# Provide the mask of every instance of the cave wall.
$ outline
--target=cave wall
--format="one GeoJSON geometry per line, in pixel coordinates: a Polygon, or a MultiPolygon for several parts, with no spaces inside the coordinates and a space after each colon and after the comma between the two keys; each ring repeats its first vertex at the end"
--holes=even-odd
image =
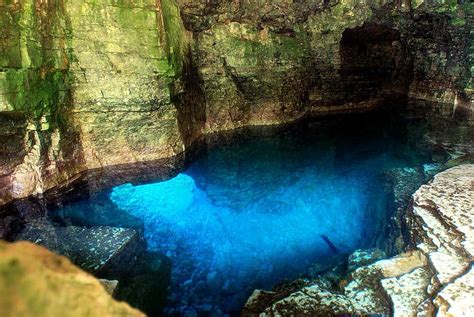
{"type": "Polygon", "coordinates": [[[472,63],[471,40],[473,5],[469,3],[459,4],[455,1],[294,1],[185,1],[180,2],[185,27],[193,33],[193,57],[201,74],[206,100],[206,132],[230,129],[251,124],[271,124],[298,118],[308,113],[317,114],[357,111],[373,108],[391,93],[448,105],[444,112],[452,111],[454,104],[472,107],[471,67],[472,63]],[[359,73],[349,71],[347,62],[350,57],[342,42],[344,32],[351,29],[363,28],[372,24],[372,30],[367,29],[355,36],[362,42],[376,32],[378,27],[398,33],[396,38],[374,38],[368,50],[366,61],[372,58],[380,63],[371,67],[372,71],[379,68],[390,72],[377,76],[359,73]]]}
{"type": "Polygon", "coordinates": [[[473,118],[472,100],[473,96],[471,69],[473,65],[472,30],[473,4],[453,1],[328,0],[278,1],[140,0],[48,1],[42,0],[0,1],[0,191],[0,205],[14,198],[40,193],[61,183],[83,170],[120,164],[154,160],[178,154],[203,134],[251,125],[284,123],[304,116],[372,109],[390,95],[402,95],[437,103],[444,114],[473,118]]]}
{"type": "Polygon", "coordinates": [[[95,1],[36,1],[0,2],[0,26],[2,30],[0,49],[0,203],[34,193],[39,193],[64,181],[82,170],[116,164],[153,160],[174,155],[183,151],[184,147],[179,131],[177,110],[171,96],[180,91],[184,55],[182,51],[186,41],[178,7],[170,0],[117,1],[113,0],[95,1]]]}
{"type": "Polygon", "coordinates": [[[61,173],[64,166],[74,166],[74,161],[80,160],[77,146],[78,136],[69,117],[65,114],[72,103],[72,90],[69,73],[69,67],[72,56],[67,47],[67,36],[69,31],[63,5],[54,3],[30,2],[19,3],[1,2],[0,7],[0,20],[2,32],[0,51],[0,136],[1,140],[0,179],[0,201],[5,201],[17,195],[35,192],[38,186],[52,186],[55,181],[48,183],[50,179],[59,181],[67,177],[61,173]]]}

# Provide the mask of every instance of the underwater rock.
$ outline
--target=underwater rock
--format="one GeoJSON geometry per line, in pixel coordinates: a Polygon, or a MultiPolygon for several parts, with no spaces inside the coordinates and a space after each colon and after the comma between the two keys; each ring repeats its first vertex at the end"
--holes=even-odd
{"type": "Polygon", "coordinates": [[[106,291],[97,279],[76,267],[65,257],[56,255],[42,247],[26,242],[19,242],[12,244],[0,241],[0,315],[6,317],[28,316],[43,317],[58,316],[81,317],[87,316],[122,317],[145,317],[142,313],[132,308],[128,304],[116,302],[106,291]]]}
{"type": "Polygon", "coordinates": [[[474,281],[472,270],[474,247],[474,230],[472,225],[474,208],[474,165],[467,164],[455,167],[436,175],[431,182],[423,186],[413,195],[412,203],[407,212],[407,237],[409,246],[415,250],[387,259],[379,260],[371,264],[359,267],[353,263],[355,259],[372,260],[372,250],[359,250],[349,257],[347,278],[340,281],[339,285],[324,284],[324,276],[316,279],[289,293],[281,290],[270,292],[258,290],[248,299],[243,316],[267,316],[291,314],[301,316],[316,315],[321,312],[326,315],[349,314],[392,314],[396,316],[434,316],[435,310],[439,316],[467,316],[473,311],[474,281]]]}
{"type": "Polygon", "coordinates": [[[120,280],[119,284],[114,294],[114,298],[128,303],[132,306],[144,312],[149,316],[161,316],[162,311],[166,303],[171,276],[171,260],[162,254],[151,252],[145,252],[136,262],[120,280]]]}
{"type": "Polygon", "coordinates": [[[62,227],[54,227],[50,222],[38,220],[38,221],[27,224],[25,228],[17,235],[16,240],[26,240],[43,246],[54,252],[68,257],[74,263],[83,269],[98,276],[107,276],[114,275],[114,278],[124,272],[128,271],[135,262],[137,258],[144,250],[144,245],[136,231],[131,229],[116,228],[110,227],[95,227],[89,228],[72,226],[62,227]]]}
{"type": "Polygon", "coordinates": [[[393,207],[394,213],[392,217],[392,221],[389,223],[391,239],[394,240],[393,248],[395,252],[402,252],[405,247],[405,244],[402,238],[402,230],[403,225],[401,220],[403,219],[407,207],[411,199],[412,194],[428,179],[422,168],[403,167],[405,168],[394,168],[386,173],[387,188],[393,194],[393,207]]]}
{"type": "Polygon", "coordinates": [[[112,296],[114,295],[115,291],[117,288],[119,282],[116,280],[99,279],[99,281],[104,287],[108,294],[109,294],[112,296]]]}
{"type": "Polygon", "coordinates": [[[348,271],[352,271],[360,267],[365,266],[382,259],[387,258],[386,254],[383,250],[379,249],[370,249],[366,250],[360,249],[362,250],[357,250],[351,254],[348,258],[348,271]]]}

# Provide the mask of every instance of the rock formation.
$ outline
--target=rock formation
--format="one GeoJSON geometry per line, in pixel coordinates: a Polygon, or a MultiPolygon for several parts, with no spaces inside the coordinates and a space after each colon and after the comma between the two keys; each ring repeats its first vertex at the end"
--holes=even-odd
{"type": "Polygon", "coordinates": [[[0,315],[5,317],[30,316],[75,316],[79,317],[92,316],[119,316],[136,317],[145,315],[124,303],[116,302],[106,291],[99,281],[92,276],[80,270],[64,257],[56,255],[40,246],[25,242],[10,244],[0,241],[0,315]]]}
{"type": "Polygon", "coordinates": [[[472,118],[472,28],[473,4],[459,1],[351,1],[347,0],[263,1],[232,1],[171,0],[117,1],[103,0],[90,2],[21,0],[0,3],[0,22],[3,31],[0,46],[0,205],[13,199],[41,193],[62,183],[84,170],[120,164],[149,161],[177,155],[203,134],[250,125],[283,123],[305,116],[371,109],[390,96],[400,96],[440,103],[434,108],[445,114],[472,118]]]}
{"type": "Polygon", "coordinates": [[[74,226],[62,227],[54,227],[50,222],[38,220],[31,223],[27,224],[23,230],[16,236],[15,240],[29,241],[45,247],[49,250],[61,255],[65,256],[81,268],[97,276],[106,276],[112,273],[120,273],[126,268],[133,267],[138,257],[145,248],[144,244],[136,231],[132,229],[117,228],[111,227],[95,227],[87,228],[74,226]]]}
{"type": "Polygon", "coordinates": [[[276,315],[311,316],[325,316],[343,314],[391,314],[397,316],[469,316],[474,310],[472,299],[474,295],[474,281],[472,267],[474,253],[472,248],[474,236],[472,226],[474,207],[474,165],[467,164],[452,168],[435,176],[430,183],[422,186],[414,195],[406,216],[406,239],[412,251],[387,259],[379,260],[378,251],[359,251],[349,257],[349,271],[345,280],[341,280],[338,285],[322,276],[313,281],[301,281],[299,287],[294,287],[296,283],[272,292],[256,290],[248,301],[244,312],[244,316],[272,316],[276,315]]]}

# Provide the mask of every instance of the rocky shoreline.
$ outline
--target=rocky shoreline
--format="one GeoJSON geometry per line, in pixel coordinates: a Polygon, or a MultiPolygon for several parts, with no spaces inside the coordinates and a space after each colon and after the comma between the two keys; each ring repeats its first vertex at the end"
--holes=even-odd
{"type": "MultiPolygon", "coordinates": [[[[270,292],[256,291],[248,303],[243,314],[252,316],[259,313],[278,314],[293,314],[322,315],[346,313],[373,314],[390,314],[400,307],[414,309],[419,300],[426,299],[429,280],[433,275],[428,256],[416,246],[416,240],[411,232],[419,231],[420,237],[425,229],[415,219],[406,209],[412,199],[412,194],[438,172],[451,166],[471,161],[472,141],[468,136],[472,133],[461,125],[447,125],[449,133],[436,131],[435,127],[439,119],[429,123],[432,128],[422,134],[409,134],[412,139],[421,137],[426,141],[422,147],[426,146],[441,149],[434,152],[440,158],[434,157],[434,163],[414,168],[394,168],[384,173],[385,185],[392,193],[394,200],[390,209],[395,211],[389,224],[390,242],[379,246],[385,249],[361,250],[349,256],[341,254],[341,264],[332,269],[330,264],[325,267],[315,265],[309,272],[311,278],[279,286],[277,291],[270,292]],[[387,256],[407,251],[407,245],[410,252],[387,260],[387,256]],[[414,287],[409,282],[418,278],[421,284],[414,287]],[[409,290],[410,294],[398,293],[401,288],[409,290]],[[321,296],[322,305],[316,299],[321,296]],[[412,219],[412,223],[401,220],[412,219]]],[[[66,228],[55,228],[44,219],[46,212],[44,204],[60,204],[77,195],[92,195],[99,190],[124,182],[145,183],[151,179],[167,179],[178,170],[177,165],[184,164],[185,159],[161,161],[151,164],[124,166],[120,169],[90,171],[83,179],[78,179],[69,186],[58,188],[46,195],[50,196],[49,202],[38,203],[17,201],[13,204],[15,211],[0,221],[0,237],[8,237],[14,240],[28,240],[47,247],[55,252],[66,256],[83,269],[98,277],[118,281],[113,297],[123,300],[147,313],[151,312],[159,314],[165,304],[171,269],[171,265],[166,257],[147,253],[141,233],[130,229],[113,228],[116,224],[101,219],[101,209],[83,210],[84,215],[93,219],[94,226],[89,228],[70,226],[66,228]],[[7,230],[14,230],[18,226],[25,227],[13,237],[7,230]],[[125,271],[136,266],[132,272],[125,271]]],[[[220,142],[215,135],[213,140],[208,141],[208,146],[219,146],[220,142]]],[[[116,218],[127,217],[122,210],[117,210],[116,218]]],[[[455,183],[456,178],[452,176],[446,183],[455,183]]],[[[425,309],[433,310],[433,304],[425,309]]]]}
{"type": "MultiPolygon", "coordinates": [[[[24,200],[69,195],[69,186],[86,187],[84,195],[140,177],[142,182],[167,178],[178,171],[195,145],[213,134],[252,126],[285,124],[308,117],[365,112],[386,104],[392,113],[401,112],[408,102],[428,109],[418,117],[438,116],[426,137],[439,152],[432,165],[414,168],[402,166],[385,175],[394,194],[394,222],[388,225],[394,245],[386,250],[359,250],[336,268],[315,269],[312,277],[283,285],[272,291],[256,291],[247,303],[243,315],[278,315],[393,314],[397,316],[465,315],[472,311],[474,235],[472,221],[474,141],[471,129],[474,121],[474,43],[474,3],[466,1],[425,0],[409,1],[282,0],[264,1],[143,0],[139,1],[9,1],[0,3],[0,23],[5,31],[0,43],[0,238],[8,239],[21,227],[19,238],[38,243],[64,255],[85,270],[111,280],[120,280],[115,296],[155,312],[159,310],[153,301],[141,302],[146,296],[166,301],[166,286],[172,268],[168,258],[146,252],[139,231],[114,228],[113,224],[103,223],[97,210],[87,210],[97,223],[94,228],[55,229],[43,222],[44,206],[26,210],[15,206],[24,200]],[[133,266],[133,274],[126,277],[116,267],[133,266]],[[412,193],[432,176],[434,180],[412,193]]],[[[0,245],[0,253],[11,248],[0,245]]]]}
{"type": "Polygon", "coordinates": [[[380,253],[375,250],[358,251],[350,256],[347,264],[349,269],[346,278],[336,282],[324,276],[311,280],[301,280],[275,291],[256,290],[249,299],[243,312],[243,316],[324,316],[346,314],[371,315],[382,314],[397,316],[468,316],[474,309],[472,298],[474,294],[474,275],[472,269],[474,250],[474,229],[473,225],[474,201],[474,165],[467,164],[454,167],[438,174],[429,183],[422,186],[413,196],[405,218],[405,237],[409,251],[388,259],[379,260],[380,253]]]}

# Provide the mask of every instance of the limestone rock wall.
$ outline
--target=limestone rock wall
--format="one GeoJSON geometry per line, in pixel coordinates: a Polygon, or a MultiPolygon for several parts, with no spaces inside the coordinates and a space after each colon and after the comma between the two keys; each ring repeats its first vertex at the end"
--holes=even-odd
{"type": "Polygon", "coordinates": [[[63,182],[83,170],[119,164],[150,161],[178,154],[203,134],[249,125],[285,123],[303,116],[369,110],[390,96],[408,96],[442,104],[439,108],[446,114],[473,118],[472,69],[473,62],[472,39],[473,4],[459,1],[331,0],[275,1],[134,0],[64,1],[21,0],[0,2],[0,200],[1,204],[18,197],[41,193],[63,182]]]}
{"type": "Polygon", "coordinates": [[[0,17],[2,33],[0,47],[0,203],[19,197],[40,193],[64,181],[82,170],[110,165],[154,160],[175,155],[185,149],[180,135],[177,110],[171,98],[181,89],[180,77],[183,67],[183,52],[184,32],[177,7],[171,0],[155,1],[105,1],[17,1],[0,3],[0,17]]]}
{"type": "Polygon", "coordinates": [[[463,115],[472,116],[472,103],[469,82],[471,77],[469,47],[472,40],[472,4],[458,4],[454,1],[420,1],[411,3],[406,1],[281,1],[211,1],[179,1],[185,27],[193,33],[193,57],[201,77],[206,103],[206,132],[217,131],[252,124],[270,124],[293,120],[309,113],[314,114],[359,111],[372,108],[389,95],[409,96],[448,105],[446,111],[453,113],[453,105],[464,107],[463,115]]]}
{"type": "Polygon", "coordinates": [[[0,201],[5,201],[13,196],[36,192],[37,187],[48,182],[48,175],[54,174],[57,181],[61,178],[59,170],[65,165],[71,165],[71,161],[78,160],[77,142],[79,137],[72,130],[70,120],[63,114],[71,103],[71,88],[68,71],[71,55],[66,46],[66,30],[63,5],[30,1],[23,3],[0,3],[0,12],[2,35],[0,46],[0,118],[1,125],[0,196],[0,201]],[[68,139],[64,138],[63,134],[68,134],[68,139]]]}
{"type": "Polygon", "coordinates": [[[88,168],[140,161],[145,161],[174,155],[182,151],[183,147],[178,130],[177,111],[171,100],[172,86],[179,70],[169,62],[165,39],[160,38],[165,31],[162,22],[162,13],[154,0],[147,1],[102,1],[84,2],[70,1],[65,3],[72,34],[69,48],[73,53],[73,59],[69,71],[71,78],[73,92],[72,118],[75,128],[79,131],[83,157],[88,168]]]}

